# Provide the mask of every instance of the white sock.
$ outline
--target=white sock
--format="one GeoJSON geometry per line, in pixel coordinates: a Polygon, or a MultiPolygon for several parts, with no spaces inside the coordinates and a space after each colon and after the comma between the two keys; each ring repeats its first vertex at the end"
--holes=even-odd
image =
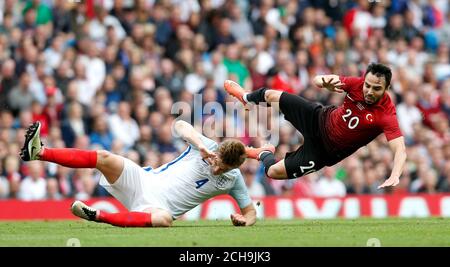
{"type": "Polygon", "coordinates": [[[260,152],[258,156],[258,158],[262,158],[260,157],[265,153],[272,153],[272,152],[268,150],[263,150],[265,151],[260,152]]]}
{"type": "Polygon", "coordinates": [[[245,93],[243,96],[243,100],[247,103],[249,103],[249,100],[248,102],[247,97],[248,93],[245,93]]]}

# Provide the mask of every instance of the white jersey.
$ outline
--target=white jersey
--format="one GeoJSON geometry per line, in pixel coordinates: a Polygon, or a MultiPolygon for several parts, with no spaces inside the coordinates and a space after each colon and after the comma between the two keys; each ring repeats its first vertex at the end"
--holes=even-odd
{"type": "MultiPolygon", "coordinates": [[[[175,219],[208,199],[221,194],[230,194],[237,202],[241,209],[251,204],[251,200],[244,182],[243,177],[239,169],[234,169],[220,175],[212,175],[210,165],[202,158],[198,149],[194,145],[190,145],[185,151],[174,160],[155,169],[147,168],[143,169],[150,174],[149,181],[149,188],[143,192],[150,190],[158,199],[172,214],[175,219]]],[[[201,135],[202,141],[208,149],[212,151],[216,150],[218,146],[216,142],[201,135]]]]}

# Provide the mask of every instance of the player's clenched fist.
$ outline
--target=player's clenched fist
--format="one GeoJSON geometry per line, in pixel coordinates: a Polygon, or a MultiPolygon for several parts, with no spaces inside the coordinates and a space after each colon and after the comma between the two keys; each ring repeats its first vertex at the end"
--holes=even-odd
{"type": "Polygon", "coordinates": [[[246,224],[246,218],[241,214],[235,213],[230,215],[231,220],[234,226],[245,226],[246,224]]]}

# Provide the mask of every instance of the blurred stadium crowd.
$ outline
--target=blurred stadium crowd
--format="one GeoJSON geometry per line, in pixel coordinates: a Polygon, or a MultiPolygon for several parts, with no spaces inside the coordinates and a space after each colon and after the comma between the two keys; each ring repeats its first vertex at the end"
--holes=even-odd
{"type": "MultiPolygon", "coordinates": [[[[450,3],[446,0],[380,0],[376,1],[316,0],[135,0],[85,0],[77,1],[55,0],[0,0],[0,198],[15,198],[29,200],[75,197],[81,199],[108,194],[98,185],[99,173],[90,169],[73,170],[52,164],[35,161],[26,164],[17,157],[24,140],[25,129],[32,121],[41,120],[43,142],[50,147],[73,147],[83,149],[105,149],[132,159],[142,165],[155,167],[173,160],[184,148],[183,142],[172,136],[171,125],[176,116],[171,113],[172,104],[178,101],[192,104],[195,94],[201,94],[204,103],[235,101],[226,95],[222,87],[224,79],[234,79],[250,91],[265,86],[293,93],[323,104],[340,104],[344,94],[333,94],[313,87],[310,82],[315,75],[331,73],[350,76],[361,76],[368,64],[375,61],[387,64],[393,69],[393,81],[389,93],[397,104],[397,116],[407,143],[407,165],[398,186],[384,190],[375,189],[390,174],[393,156],[383,135],[339,164],[299,179],[283,181],[267,179],[261,166],[256,160],[247,160],[241,169],[252,196],[276,195],[291,196],[344,196],[348,194],[386,194],[450,192],[450,3]]],[[[280,114],[279,142],[276,156],[283,159],[285,153],[296,149],[303,139],[280,114]]],[[[245,136],[247,131],[244,126],[242,141],[248,145],[259,146],[267,140],[245,136]]],[[[214,123],[248,119],[243,112],[214,123]]],[[[211,115],[203,114],[203,120],[211,115]]]]}

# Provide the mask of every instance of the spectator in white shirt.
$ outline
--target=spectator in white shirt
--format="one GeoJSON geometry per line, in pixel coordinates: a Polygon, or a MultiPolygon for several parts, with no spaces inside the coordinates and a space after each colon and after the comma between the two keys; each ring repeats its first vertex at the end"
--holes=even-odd
{"type": "Polygon", "coordinates": [[[179,9],[180,14],[179,17],[182,22],[187,22],[193,13],[197,13],[200,12],[200,8],[201,8],[198,0],[171,0],[174,9],[179,9]]]}
{"type": "Polygon", "coordinates": [[[206,82],[205,73],[204,69],[203,64],[195,64],[195,72],[187,74],[184,81],[184,85],[187,91],[193,94],[197,93],[205,86],[206,82]]]}
{"type": "Polygon", "coordinates": [[[116,36],[119,40],[124,40],[126,33],[119,21],[116,17],[109,15],[107,10],[104,7],[98,6],[96,8],[96,18],[92,20],[89,24],[89,35],[97,44],[102,45],[106,44],[107,34],[106,36],[108,26],[112,26],[115,30],[116,36]]]}
{"type": "Polygon", "coordinates": [[[417,95],[411,90],[405,93],[404,101],[397,106],[397,115],[400,128],[404,135],[406,143],[411,143],[414,134],[413,125],[422,121],[422,115],[420,111],[416,106],[417,102],[417,95]]]}
{"type": "Polygon", "coordinates": [[[127,150],[133,146],[136,141],[140,138],[139,128],[136,122],[131,116],[131,111],[130,106],[128,102],[120,102],[118,108],[117,114],[111,115],[109,119],[109,128],[111,129],[114,139],[117,139],[123,143],[125,150],[127,150]]]}
{"type": "Polygon", "coordinates": [[[75,72],[75,77],[74,81],[76,84],[78,89],[77,92],[76,100],[83,104],[83,105],[90,106],[96,91],[95,87],[91,84],[87,78],[87,72],[86,67],[80,60],[76,60],[74,68],[75,72]]]}
{"type": "Polygon", "coordinates": [[[266,75],[271,68],[275,66],[275,61],[271,54],[267,51],[267,40],[262,36],[259,35],[254,38],[254,43],[255,55],[257,58],[257,65],[256,70],[259,74],[266,75]]]}
{"type": "Polygon", "coordinates": [[[343,182],[335,178],[336,170],[334,166],[330,167],[325,167],[322,172],[322,174],[319,179],[315,186],[315,195],[318,197],[344,197],[346,194],[346,190],[345,186],[343,182]]]}
{"type": "Polygon", "coordinates": [[[61,60],[62,60],[63,48],[63,41],[64,41],[62,36],[55,36],[51,44],[51,46],[46,49],[45,48],[44,54],[46,66],[54,70],[56,70],[60,64],[61,60]]]}
{"type": "Polygon", "coordinates": [[[86,44],[86,55],[82,55],[78,57],[79,61],[84,65],[85,69],[85,77],[87,81],[92,88],[94,95],[102,86],[106,76],[106,68],[105,63],[103,59],[99,58],[99,49],[96,47],[94,42],[90,40],[85,40],[86,44]]]}
{"type": "Polygon", "coordinates": [[[21,183],[18,194],[18,198],[22,200],[28,201],[39,200],[44,200],[46,197],[46,180],[42,177],[43,169],[42,162],[38,161],[32,161],[28,163],[29,171],[29,176],[25,177],[21,183]]]}

